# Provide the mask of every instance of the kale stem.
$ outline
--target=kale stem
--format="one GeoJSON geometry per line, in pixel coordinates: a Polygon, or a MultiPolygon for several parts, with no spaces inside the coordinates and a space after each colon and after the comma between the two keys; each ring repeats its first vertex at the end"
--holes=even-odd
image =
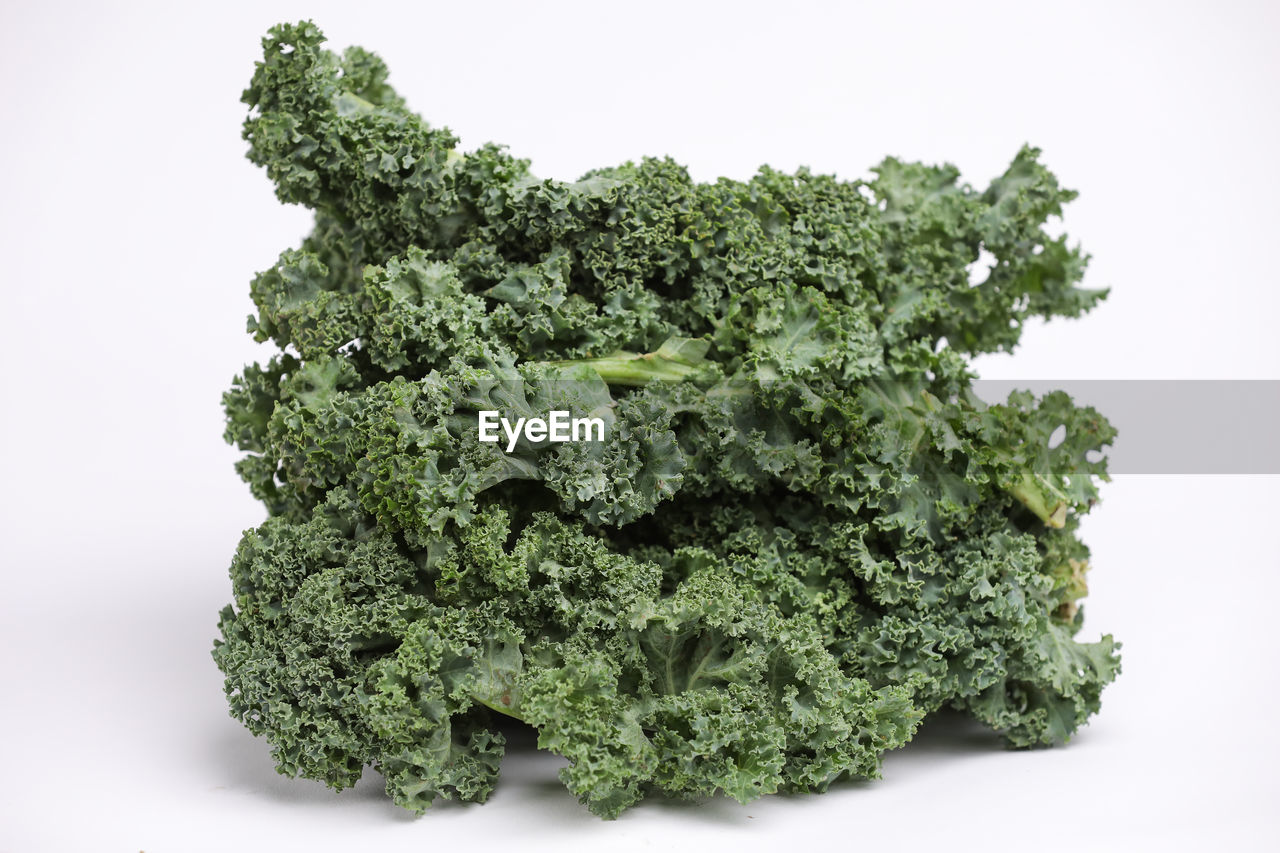
{"type": "Polygon", "coordinates": [[[704,341],[694,339],[672,338],[663,344],[657,351],[650,353],[638,353],[619,351],[607,356],[595,358],[547,362],[553,366],[585,366],[591,368],[607,383],[615,385],[642,386],[651,381],[680,381],[695,375],[705,362],[705,355],[709,345],[704,341]]]}

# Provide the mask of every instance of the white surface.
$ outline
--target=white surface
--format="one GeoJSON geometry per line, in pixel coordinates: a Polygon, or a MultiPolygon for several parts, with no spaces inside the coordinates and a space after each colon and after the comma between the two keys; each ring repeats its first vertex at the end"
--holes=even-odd
{"type": "Polygon", "coordinates": [[[1277,478],[1118,478],[1085,529],[1096,556],[1086,635],[1110,631],[1124,642],[1125,669],[1095,722],[1064,750],[1012,754],[953,721],[887,758],[884,779],[809,798],[770,798],[751,805],[645,803],[611,824],[587,816],[554,780],[556,759],[513,754],[488,806],[447,806],[415,821],[386,801],[373,777],[344,795],[275,775],[266,748],[227,716],[210,651],[217,609],[230,597],[225,568],[240,533],[263,515],[229,467],[237,454],[221,444],[220,392],[245,362],[266,356],[243,332],[249,278],[305,232],[307,213],[277,205],[266,178],[243,159],[238,101],[267,25],[310,15],[339,47],[358,42],[387,58],[394,83],[431,121],[450,125],[469,146],[496,139],[554,178],[645,154],[671,153],[701,178],[748,175],[761,162],[858,176],[885,154],[956,162],[975,185],[998,173],[1024,140],[1044,147],[1046,163],[1081,193],[1064,225],[1095,257],[1088,284],[1114,286],[1113,297],[1087,319],[1032,328],[1016,357],[983,360],[985,377],[1280,378],[1274,238],[1280,224],[1278,9],[1267,4],[1064,4],[1061,12],[1024,4],[945,4],[839,11],[804,5],[479,6],[261,3],[206,12],[180,4],[8,4],[0,13],[0,78],[6,109],[0,143],[0,228],[7,343],[3,372],[0,645],[5,772],[0,779],[0,850],[646,849],[819,847],[1110,849],[1270,849],[1278,829],[1275,602],[1280,599],[1280,559],[1272,535],[1277,478]]]}

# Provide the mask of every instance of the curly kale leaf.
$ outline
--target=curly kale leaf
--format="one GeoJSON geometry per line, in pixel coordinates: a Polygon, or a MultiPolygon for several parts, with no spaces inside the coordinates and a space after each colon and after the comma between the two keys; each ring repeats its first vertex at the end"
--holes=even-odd
{"type": "Polygon", "coordinates": [[[232,568],[238,602],[224,610],[215,657],[227,672],[233,713],[272,741],[281,772],[318,778],[338,788],[353,784],[367,763],[383,769],[389,792],[400,804],[419,812],[440,796],[482,801],[491,791],[504,741],[489,721],[495,712],[535,726],[541,745],[570,759],[564,781],[596,813],[611,817],[650,790],[688,796],[723,791],[743,801],[777,790],[821,790],[842,775],[875,775],[881,751],[904,743],[920,719],[903,688],[877,688],[843,673],[811,619],[784,616],[733,575],[695,558],[669,594],[659,566],[611,551],[596,538],[547,514],[536,514],[523,530],[513,531],[504,510],[487,510],[462,538],[441,537],[409,550],[358,510],[350,493],[335,489],[305,524],[273,519],[245,536],[232,568]]]}

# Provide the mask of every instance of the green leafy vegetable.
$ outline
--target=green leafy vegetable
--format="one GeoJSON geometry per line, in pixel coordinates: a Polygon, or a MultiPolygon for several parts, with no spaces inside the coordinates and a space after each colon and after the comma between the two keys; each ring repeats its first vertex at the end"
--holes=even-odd
{"type": "Polygon", "coordinates": [[[985,192],[961,183],[956,169],[885,160],[869,182],[763,169],[750,180],[697,184],[673,161],[653,159],[589,173],[576,184],[534,179],[525,163],[495,145],[460,153],[453,135],[406,110],[378,58],[356,47],[333,55],[312,23],[274,27],[246,94],[249,155],[274,180],[280,198],[315,210],[315,231],[253,282],[250,332],[283,352],[244,371],[224,398],[228,440],[247,453],[237,468],[271,516],[245,535],[230,567],[235,601],[223,610],[214,652],[235,717],[270,741],[280,771],[349,787],[372,764],[396,802],[419,813],[440,796],[484,801],[498,779],[505,717],[536,728],[539,745],[568,759],[562,780],[595,813],[610,818],[648,793],[750,799],[776,791],[821,791],[842,777],[877,776],[881,753],[905,743],[930,711],[961,708],[1023,746],[1063,743],[1099,706],[1100,691],[1120,669],[1114,641],[1079,643],[1088,551],[1075,535],[1080,516],[1095,503],[1111,426],[1061,393],[986,406],[974,396],[966,356],[1014,348],[1026,317],[1079,316],[1105,294],[1077,288],[1087,258],[1043,227],[1072,197],[1025,147],[985,192]],[[555,410],[598,419],[608,439],[553,442],[513,432],[510,443],[483,441],[477,423],[486,410],[526,425],[555,410]],[[970,281],[982,249],[995,259],[979,282],[970,281]]]}

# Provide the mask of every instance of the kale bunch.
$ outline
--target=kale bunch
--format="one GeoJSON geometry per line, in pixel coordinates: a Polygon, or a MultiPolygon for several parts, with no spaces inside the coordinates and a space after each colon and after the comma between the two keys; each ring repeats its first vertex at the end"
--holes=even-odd
{"type": "Polygon", "coordinates": [[[821,791],[842,777],[876,776],[882,752],[903,745],[930,711],[961,708],[1022,747],[1063,742],[1098,708],[1101,689],[1119,672],[1116,642],[1077,643],[1088,553],[1075,532],[1107,472],[1098,452],[1114,435],[1102,416],[1058,393],[987,406],[974,396],[968,356],[1015,347],[1025,317],[1079,316],[1105,294],[1077,288],[1087,258],[1042,228],[1073,197],[1026,147],[984,192],[960,182],[956,169],[885,159],[869,182],[763,169],[749,180],[698,184],[668,158],[592,171],[575,183],[539,179],[500,146],[460,153],[455,136],[407,111],[377,56],[355,47],[334,55],[312,23],[274,27],[246,94],[248,156],[271,176],[281,200],[315,210],[314,232],[253,281],[250,331],[282,352],[243,371],[225,397],[229,440],[246,452],[237,469],[271,517],[244,535],[231,566],[235,602],[223,610],[215,650],[233,715],[270,742],[280,772],[349,787],[372,764],[397,803],[420,813],[438,796],[484,801],[498,778],[504,717],[535,727],[539,745],[568,759],[562,780],[594,813],[610,818],[651,791],[686,797],[722,792],[743,801],[776,791],[821,791]],[[600,418],[606,440],[481,442],[478,413],[534,418],[558,409],[600,418]],[[980,278],[973,273],[983,249],[995,260],[980,278]]]}

